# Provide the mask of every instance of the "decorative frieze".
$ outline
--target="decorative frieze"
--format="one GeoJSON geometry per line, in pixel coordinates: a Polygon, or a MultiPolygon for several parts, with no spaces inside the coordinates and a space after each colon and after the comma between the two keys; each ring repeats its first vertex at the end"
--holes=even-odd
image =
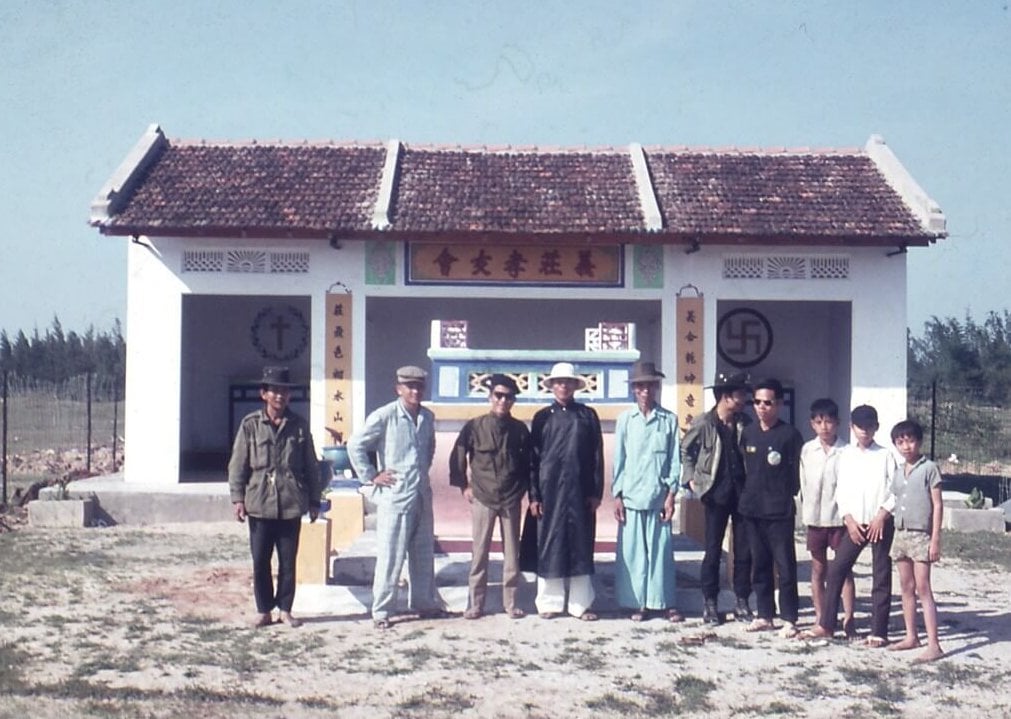
{"type": "Polygon", "coordinates": [[[733,255],[724,257],[722,275],[724,279],[777,279],[800,280],[849,279],[849,257],[841,255],[733,255]]]}
{"type": "Polygon", "coordinates": [[[184,250],[182,261],[182,272],[272,273],[277,274],[308,273],[310,264],[310,253],[306,251],[292,251],[274,252],[258,249],[232,249],[226,250],[214,249],[184,250]]]}

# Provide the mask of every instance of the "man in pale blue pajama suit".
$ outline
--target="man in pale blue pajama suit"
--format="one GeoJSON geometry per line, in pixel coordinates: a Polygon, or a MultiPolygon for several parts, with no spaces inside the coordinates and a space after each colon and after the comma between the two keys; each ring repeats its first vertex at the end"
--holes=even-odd
{"type": "Polygon", "coordinates": [[[362,482],[374,484],[373,499],[377,507],[377,553],[373,592],[372,616],[376,627],[383,630],[390,626],[390,614],[396,605],[398,580],[406,557],[409,577],[409,608],[424,616],[437,616],[443,612],[436,596],[434,573],[434,531],[432,498],[429,471],[435,453],[434,414],[421,405],[427,373],[418,367],[406,366],[397,370],[396,387],[397,399],[375,410],[368,416],[362,429],[351,437],[348,446],[350,460],[362,482]],[[376,452],[378,467],[369,460],[368,452],[376,452]]]}
{"type": "Polygon", "coordinates": [[[671,622],[684,619],[675,607],[676,578],[671,523],[680,472],[679,432],[676,415],[657,404],[662,377],[652,362],[638,362],[633,365],[629,381],[637,406],[621,414],[616,422],[612,491],[615,501],[615,518],[618,524],[615,576],[616,599],[620,606],[630,610],[632,621],[642,621],[655,611],[662,611],[671,622]]]}

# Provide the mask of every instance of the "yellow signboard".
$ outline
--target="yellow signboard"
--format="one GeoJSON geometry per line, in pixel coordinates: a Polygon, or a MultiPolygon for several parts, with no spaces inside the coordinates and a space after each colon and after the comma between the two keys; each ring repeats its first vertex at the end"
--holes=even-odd
{"type": "Polygon", "coordinates": [[[326,295],[326,352],[325,363],[326,381],[326,429],[333,445],[344,445],[350,436],[352,412],[351,375],[352,337],[351,325],[352,311],[352,294],[344,292],[331,292],[326,295]]]}
{"type": "Polygon", "coordinates": [[[693,421],[703,410],[703,381],[702,376],[704,344],[703,339],[703,319],[704,303],[702,295],[694,286],[687,286],[695,292],[694,296],[687,296],[685,288],[678,292],[676,303],[676,352],[678,417],[681,428],[685,431],[690,427],[693,421]]]}
{"type": "Polygon", "coordinates": [[[549,286],[562,285],[623,286],[623,255],[621,245],[575,245],[437,244],[409,243],[407,249],[407,284],[466,284],[511,285],[516,284],[549,286]]]}

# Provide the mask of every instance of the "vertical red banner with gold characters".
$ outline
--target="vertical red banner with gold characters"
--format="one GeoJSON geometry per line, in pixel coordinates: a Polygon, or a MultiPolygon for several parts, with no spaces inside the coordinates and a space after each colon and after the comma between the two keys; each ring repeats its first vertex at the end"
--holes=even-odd
{"type": "Polygon", "coordinates": [[[676,302],[676,331],[677,413],[682,431],[687,431],[698,414],[702,412],[703,400],[703,321],[704,303],[702,293],[693,285],[687,285],[678,290],[676,302]]]}
{"type": "Polygon", "coordinates": [[[351,368],[352,346],[352,295],[339,285],[330,288],[326,296],[325,386],[326,390],[326,430],[331,445],[344,445],[350,437],[352,416],[351,368]]]}

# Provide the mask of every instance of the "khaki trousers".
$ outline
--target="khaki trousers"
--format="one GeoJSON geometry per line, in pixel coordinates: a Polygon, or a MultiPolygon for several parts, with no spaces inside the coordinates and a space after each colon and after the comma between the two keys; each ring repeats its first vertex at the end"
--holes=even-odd
{"type": "Polygon", "coordinates": [[[519,546],[521,511],[521,502],[518,498],[514,503],[499,510],[491,509],[475,499],[471,504],[473,540],[471,565],[469,577],[469,606],[483,612],[487,590],[489,555],[496,519],[499,525],[503,551],[503,565],[502,580],[504,609],[508,613],[515,609],[516,594],[521,578],[519,567],[519,546]]]}

